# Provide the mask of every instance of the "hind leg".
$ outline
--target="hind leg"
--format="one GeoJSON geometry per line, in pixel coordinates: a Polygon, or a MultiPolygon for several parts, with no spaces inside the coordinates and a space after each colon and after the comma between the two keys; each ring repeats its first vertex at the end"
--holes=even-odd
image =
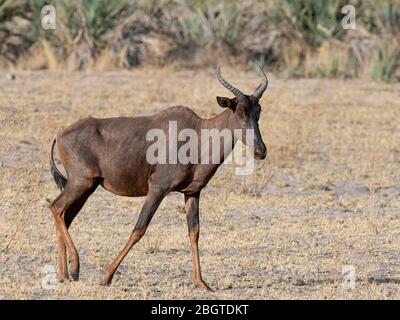
{"type": "Polygon", "coordinates": [[[57,230],[56,229],[58,248],[58,269],[59,281],[61,282],[68,281],[69,279],[67,263],[67,259],[66,246],[61,233],[57,230]]]}
{"type": "MultiPolygon", "coordinates": [[[[95,191],[98,186],[98,183],[95,183],[93,187],[82,195],[79,199],[74,202],[66,211],[64,219],[66,226],[67,230],[70,226],[74,219],[80,211],[81,209],[84,205],[91,194],[95,191]]],[[[79,260],[79,255],[78,255],[76,260],[72,260],[71,262],[71,266],[70,275],[74,281],[78,281],[79,279],[79,271],[80,267],[79,260]]],[[[73,253],[68,250],[68,256],[72,257],[73,253]]]]}
{"type": "Polygon", "coordinates": [[[68,228],[79,211],[85,203],[87,199],[97,186],[93,180],[69,180],[64,191],[60,195],[50,206],[55,222],[57,233],[59,256],[59,277],[61,282],[69,280],[67,262],[66,249],[71,258],[72,270],[71,276],[75,279],[78,279],[79,267],[79,256],[68,231],[68,228]]]}
{"type": "MultiPolygon", "coordinates": [[[[58,271],[59,281],[61,282],[68,281],[69,279],[67,263],[67,256],[66,247],[62,234],[57,227],[57,224],[55,224],[56,228],[57,243],[58,249],[58,271]]],[[[52,207],[58,200],[62,195],[64,191],[62,191],[62,193],[51,203],[49,207],[53,213],[52,207]]]]}

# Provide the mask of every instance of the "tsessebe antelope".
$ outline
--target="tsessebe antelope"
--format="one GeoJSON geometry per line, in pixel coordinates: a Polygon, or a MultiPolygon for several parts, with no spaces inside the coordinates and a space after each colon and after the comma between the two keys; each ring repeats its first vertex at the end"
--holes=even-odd
{"type": "MultiPolygon", "coordinates": [[[[141,239],[163,198],[172,191],[183,192],[192,254],[193,268],[192,280],[198,287],[209,290],[201,275],[198,247],[199,229],[199,200],[201,190],[205,187],[227,155],[221,146],[219,164],[180,164],[149,164],[146,158],[146,151],[150,144],[146,139],[146,134],[150,129],[157,128],[167,131],[169,121],[177,121],[178,130],[189,128],[198,132],[202,129],[227,129],[233,134],[233,130],[254,129],[254,158],[263,160],[266,156],[266,147],[261,136],[258,123],[261,109],[259,100],[269,84],[265,74],[262,82],[252,95],[246,95],[226,81],[221,75],[218,66],[216,75],[220,83],[233,94],[235,98],[217,97],[218,104],[226,110],[211,119],[202,119],[190,109],[182,106],[172,107],[152,116],[97,119],[90,117],[76,122],[64,130],[54,139],[51,150],[51,171],[55,181],[62,192],[50,205],[56,226],[59,258],[59,280],[65,281],[69,279],[67,263],[67,252],[71,259],[71,277],[77,281],[79,277],[79,256],[68,230],[69,226],[89,197],[99,185],[114,194],[132,197],[146,196],[137,222],[126,245],[106,270],[102,284],[109,285],[116,270],[133,245],[141,239]],[[53,155],[56,143],[59,158],[66,171],[67,178],[56,168],[53,155]]],[[[229,150],[232,150],[238,139],[234,136],[229,150]]]]}

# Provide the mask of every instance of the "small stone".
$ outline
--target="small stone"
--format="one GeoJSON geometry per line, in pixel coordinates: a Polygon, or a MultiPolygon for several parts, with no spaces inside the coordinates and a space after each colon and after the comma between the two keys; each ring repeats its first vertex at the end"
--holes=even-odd
{"type": "Polygon", "coordinates": [[[6,78],[9,80],[15,80],[16,79],[16,75],[11,73],[10,73],[6,75],[6,78]]]}

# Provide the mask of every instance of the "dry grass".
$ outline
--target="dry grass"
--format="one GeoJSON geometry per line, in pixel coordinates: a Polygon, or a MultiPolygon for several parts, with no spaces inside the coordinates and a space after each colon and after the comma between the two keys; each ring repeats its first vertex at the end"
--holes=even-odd
{"type": "MultiPolygon", "coordinates": [[[[215,101],[215,96],[228,94],[217,82],[211,69],[199,72],[143,69],[131,72],[99,73],[29,72],[17,73],[17,80],[11,81],[0,75],[1,150],[0,195],[0,298],[79,298],[100,299],[186,298],[279,299],[315,298],[320,299],[339,298],[384,299],[399,298],[400,236],[399,207],[400,181],[399,117],[400,86],[362,81],[304,80],[280,80],[271,76],[269,89],[262,102],[261,128],[270,153],[267,161],[257,163],[257,171],[244,179],[234,175],[234,167],[223,167],[204,192],[201,201],[201,231],[200,246],[204,278],[217,292],[207,293],[194,289],[190,282],[191,263],[185,218],[181,211],[184,196],[172,193],[160,207],[145,237],[134,248],[121,265],[112,285],[107,288],[98,285],[103,271],[126,242],[134,224],[143,199],[118,197],[99,189],[91,198],[72,226],[71,233],[81,256],[81,281],[58,285],[53,290],[42,289],[43,270],[57,264],[55,229],[47,203],[59,194],[49,172],[48,160],[51,140],[57,131],[76,120],[89,115],[103,117],[154,113],[169,105],[180,104],[190,106],[203,117],[221,112],[215,101]],[[356,267],[356,289],[348,291],[342,288],[342,267],[347,265],[356,267]]],[[[225,70],[226,77],[246,91],[253,90],[260,80],[253,75],[234,70],[225,70]]]]}
{"type": "Polygon", "coordinates": [[[214,67],[216,56],[235,65],[259,63],[288,77],[365,78],[384,81],[400,81],[400,9],[398,0],[350,0],[356,11],[356,29],[346,29],[341,25],[345,16],[341,10],[350,1],[340,0],[279,0],[218,1],[214,0],[113,0],[79,1],[53,0],[57,15],[55,31],[42,29],[40,12],[46,0],[22,0],[16,1],[0,0],[0,69],[37,70],[94,70],[109,71],[134,68],[138,66],[155,65],[165,66],[173,63],[182,67],[201,68],[205,66],[214,67]]]}

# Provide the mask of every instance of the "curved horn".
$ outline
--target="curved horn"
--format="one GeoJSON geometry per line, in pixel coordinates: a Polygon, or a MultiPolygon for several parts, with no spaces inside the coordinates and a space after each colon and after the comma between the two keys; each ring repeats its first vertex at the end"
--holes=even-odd
{"type": "Polygon", "coordinates": [[[263,81],[262,82],[257,88],[253,94],[253,96],[259,99],[261,98],[265,90],[267,89],[268,85],[268,80],[266,75],[260,65],[257,62],[257,65],[261,71],[264,77],[263,81]]]}
{"type": "Polygon", "coordinates": [[[217,77],[220,83],[227,89],[234,94],[237,99],[241,100],[246,98],[245,94],[240,91],[240,90],[236,88],[225,80],[222,76],[220,71],[220,67],[218,64],[216,72],[217,76],[217,77]]]}

